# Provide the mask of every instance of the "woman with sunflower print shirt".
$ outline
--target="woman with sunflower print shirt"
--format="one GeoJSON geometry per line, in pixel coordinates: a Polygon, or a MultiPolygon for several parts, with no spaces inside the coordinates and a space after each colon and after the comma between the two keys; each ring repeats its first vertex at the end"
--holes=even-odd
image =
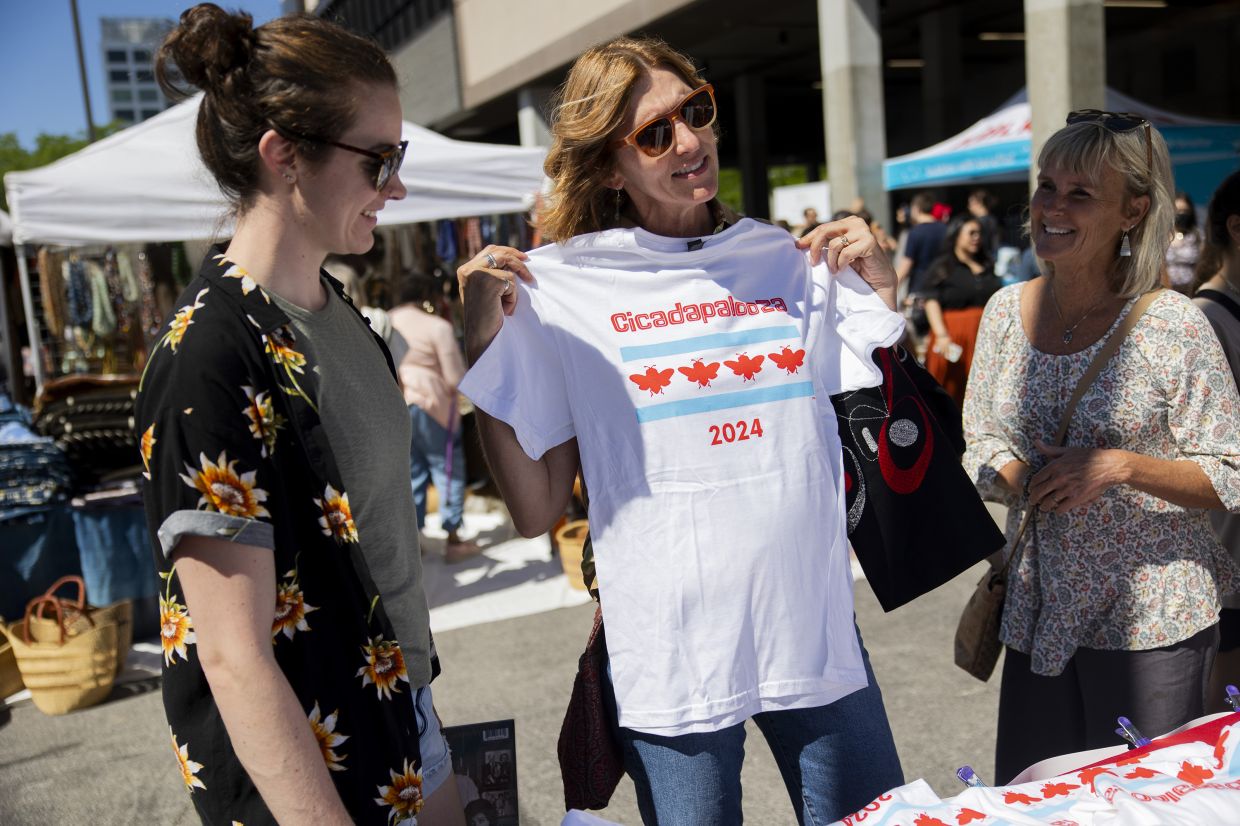
{"type": "Polygon", "coordinates": [[[172,747],[189,794],[204,823],[463,824],[447,748],[431,703],[429,683],[436,669],[418,553],[416,512],[408,485],[409,420],[387,351],[320,265],[328,253],[363,253],[370,247],[378,209],[406,194],[397,174],[405,149],[395,75],[379,46],[316,17],[283,17],[254,30],[249,16],[203,4],[187,10],[160,50],[156,68],[166,91],[177,92],[165,70],[172,60],[188,82],[204,91],[197,124],[198,151],[237,213],[236,232],[229,245],[210,254],[151,353],[137,404],[148,518],[161,574],[161,627],[165,661],[163,689],[172,747]]]}

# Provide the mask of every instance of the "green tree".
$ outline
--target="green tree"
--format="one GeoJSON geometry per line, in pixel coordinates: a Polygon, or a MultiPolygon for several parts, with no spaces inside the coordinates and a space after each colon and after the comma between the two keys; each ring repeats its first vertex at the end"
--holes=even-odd
{"type": "MultiPolygon", "coordinates": [[[[34,149],[30,150],[23,147],[14,132],[0,133],[0,181],[8,172],[39,168],[86,147],[90,143],[82,132],[75,135],[40,134],[36,137],[34,149]]],[[[95,129],[99,138],[105,137],[121,130],[125,125],[119,121],[95,129]]],[[[0,208],[8,212],[7,193],[0,186],[0,208]]]]}

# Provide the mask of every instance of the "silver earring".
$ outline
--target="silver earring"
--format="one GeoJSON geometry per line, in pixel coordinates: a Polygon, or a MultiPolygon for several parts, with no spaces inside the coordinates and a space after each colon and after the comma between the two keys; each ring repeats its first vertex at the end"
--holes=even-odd
{"type": "Polygon", "coordinates": [[[1129,231],[1125,229],[1122,236],[1119,252],[1119,257],[1132,257],[1132,251],[1129,236],[1129,231]]]}
{"type": "Polygon", "coordinates": [[[621,220],[622,194],[622,188],[615,188],[615,198],[614,221],[618,226],[621,220]]]}
{"type": "Polygon", "coordinates": [[[284,179],[289,183],[293,183],[296,179],[295,176],[288,172],[284,172],[283,175],[284,179]]]}

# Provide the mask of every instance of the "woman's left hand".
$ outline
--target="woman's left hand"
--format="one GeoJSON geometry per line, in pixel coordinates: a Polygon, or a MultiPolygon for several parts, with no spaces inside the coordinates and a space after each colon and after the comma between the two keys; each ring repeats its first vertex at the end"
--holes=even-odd
{"type": "Polygon", "coordinates": [[[894,311],[897,280],[895,271],[889,258],[882,250],[866,222],[857,216],[851,216],[840,220],[820,224],[809,233],[796,241],[797,247],[809,250],[811,263],[816,265],[825,259],[829,270],[834,273],[845,267],[852,267],[894,311]]]}
{"type": "Polygon", "coordinates": [[[1049,458],[1050,462],[1034,475],[1029,485],[1029,502],[1047,512],[1063,513],[1091,504],[1110,488],[1125,482],[1124,452],[1119,450],[1073,447],[1055,447],[1038,440],[1034,443],[1038,451],[1049,458]]]}

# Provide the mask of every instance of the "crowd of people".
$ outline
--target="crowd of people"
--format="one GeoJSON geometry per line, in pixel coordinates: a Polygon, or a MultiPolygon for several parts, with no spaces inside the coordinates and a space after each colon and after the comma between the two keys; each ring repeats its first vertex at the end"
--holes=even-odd
{"type": "Polygon", "coordinates": [[[1166,142],[1139,116],[1079,111],[1042,148],[1027,229],[1040,276],[1004,286],[993,264],[1001,228],[989,193],[975,191],[958,219],[928,194],[911,199],[907,232],[889,239],[868,215],[807,216],[803,235],[738,215],[720,201],[716,91],[690,59],[658,40],[620,37],[582,53],[555,97],[538,250],[489,245],[458,269],[467,372],[433,278],[408,277],[390,313],[370,313],[321,267],[328,256],[365,254],[385,203],[405,196],[397,75],[379,47],[322,18],[284,17],[254,29],[248,16],[205,3],[186,11],[158,55],[160,83],[177,92],[170,65],[202,92],[197,148],[236,212],[234,236],[207,256],[151,356],[137,405],[149,524],[160,572],[165,707],[182,778],[204,823],[465,823],[430,685],[440,667],[429,625],[418,547],[433,479],[451,562],[479,551],[460,536],[463,469],[457,391],[469,396],[491,472],[519,533],[541,535],[565,513],[579,476],[585,491],[620,754],[646,823],[739,823],[745,721],[753,719],[776,758],[797,822],[834,822],[905,780],[878,685],[854,618],[840,436],[828,397],[881,383],[873,352],[925,334],[925,366],[964,409],[965,467],[981,496],[1008,505],[1007,554],[1015,553],[1000,637],[1005,645],[996,762],[1000,783],[1042,757],[1110,743],[1117,712],[1149,732],[1173,728],[1203,713],[1209,685],[1240,665],[1240,602],[1223,602],[1236,589],[1240,463],[1240,173],[1222,184],[1201,232],[1187,198],[1174,194],[1166,142]],[[1062,447],[1052,437],[1078,382],[1118,329],[1120,345],[1074,409],[1062,447]]]}

